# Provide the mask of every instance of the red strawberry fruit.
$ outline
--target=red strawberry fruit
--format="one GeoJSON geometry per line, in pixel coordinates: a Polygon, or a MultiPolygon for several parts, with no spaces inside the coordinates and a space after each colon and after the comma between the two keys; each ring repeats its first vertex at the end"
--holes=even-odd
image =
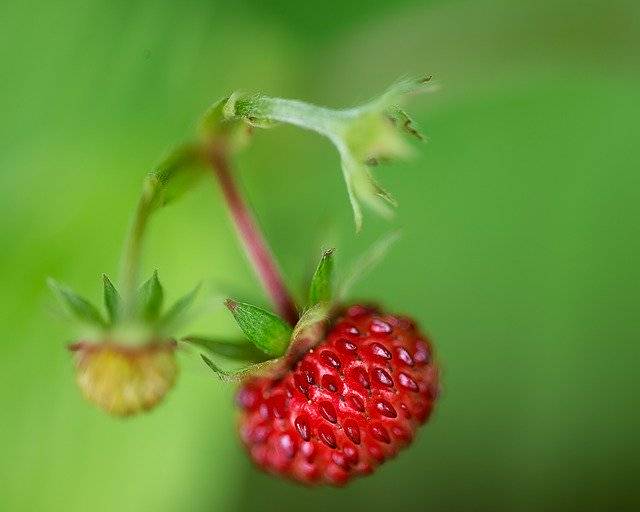
{"type": "Polygon", "coordinates": [[[343,485],[356,476],[369,474],[411,442],[419,426],[427,420],[437,397],[438,385],[438,371],[433,361],[431,345],[411,320],[403,317],[385,314],[373,308],[355,305],[345,309],[328,330],[324,340],[311,349],[279,378],[249,377],[242,384],[236,399],[242,410],[240,422],[240,435],[253,461],[264,470],[307,484],[343,485]]]}
{"type": "Polygon", "coordinates": [[[297,305],[233,176],[232,158],[254,127],[269,127],[284,123],[315,131],[329,139],[337,147],[357,230],[363,225],[360,201],[380,213],[389,213],[388,206],[395,204],[393,198],[374,181],[369,166],[409,153],[401,132],[422,139],[409,116],[399,106],[407,95],[430,89],[430,77],[399,81],[374,100],[354,109],[338,110],[317,107],[298,101],[252,94],[235,93],[212,106],[201,123],[201,135],[208,142],[204,151],[216,177],[242,245],[275,311],[232,299],[225,302],[246,339],[238,341],[191,335],[180,340],[200,350],[203,361],[221,380],[241,380],[237,401],[241,408],[240,435],[253,461],[266,471],[307,484],[344,485],[354,477],[370,473],[412,441],[418,427],[428,419],[437,396],[438,372],[432,358],[430,344],[410,319],[360,305],[343,308],[349,287],[380,260],[398,234],[392,234],[379,241],[360,259],[338,289],[332,286],[333,250],[325,251],[311,281],[306,303],[297,305]],[[218,356],[249,362],[249,366],[229,370],[219,366],[218,356]]]}

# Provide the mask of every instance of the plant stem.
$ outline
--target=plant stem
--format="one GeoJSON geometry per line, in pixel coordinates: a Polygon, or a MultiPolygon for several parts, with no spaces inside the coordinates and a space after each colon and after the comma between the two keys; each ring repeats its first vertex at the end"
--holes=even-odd
{"type": "MultiPolygon", "coordinates": [[[[343,129],[348,121],[356,117],[362,109],[336,110],[318,106],[297,100],[266,97],[262,96],[250,103],[250,107],[245,115],[289,124],[313,131],[325,136],[334,141],[338,140],[343,129]]],[[[244,113],[241,105],[240,112],[244,113]]]]}
{"type": "Polygon", "coordinates": [[[278,314],[291,325],[295,325],[299,318],[293,299],[289,293],[272,254],[247,204],[235,182],[224,148],[217,146],[211,149],[209,157],[214,173],[221,188],[238,235],[257,275],[270,298],[278,314]]]}
{"type": "Polygon", "coordinates": [[[139,199],[133,221],[126,239],[123,251],[122,259],[121,278],[121,293],[123,298],[125,313],[130,312],[134,306],[141,256],[142,244],[148,221],[153,209],[153,202],[157,188],[157,182],[154,177],[150,177],[145,181],[142,194],[139,199]]]}

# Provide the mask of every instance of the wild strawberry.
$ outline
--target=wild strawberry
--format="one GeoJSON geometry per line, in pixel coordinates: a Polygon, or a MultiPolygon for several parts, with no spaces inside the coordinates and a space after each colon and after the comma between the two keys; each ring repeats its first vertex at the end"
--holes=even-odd
{"type": "Polygon", "coordinates": [[[94,343],[79,342],[70,346],[70,350],[74,353],[77,372],[76,381],[84,397],[112,415],[127,416],[143,410],[149,410],[159,403],[173,386],[177,377],[178,369],[174,353],[176,348],[176,342],[152,342],[145,345],[129,347],[110,342],[94,343]]]}
{"type": "Polygon", "coordinates": [[[243,382],[237,396],[237,402],[241,409],[240,435],[253,461],[264,470],[285,476],[306,484],[342,485],[354,477],[371,473],[380,464],[396,455],[398,451],[411,442],[419,426],[428,419],[437,396],[438,376],[430,344],[407,318],[384,314],[375,309],[356,305],[348,308],[329,329],[324,340],[309,351],[283,375],[277,378],[251,377],[243,382]]]}
{"type": "Polygon", "coordinates": [[[50,284],[69,313],[81,328],[81,341],[69,345],[69,350],[73,353],[76,372],[76,381],[84,397],[111,415],[128,416],[151,409],[159,403],[174,385],[178,375],[178,367],[175,355],[177,344],[168,334],[176,325],[194,298],[195,289],[162,314],[163,290],[156,273],[126,302],[119,294],[109,279],[104,275],[104,293],[106,317],[92,304],[66,287],[52,280],[50,284]]]}
{"type": "Polygon", "coordinates": [[[198,288],[181,298],[164,311],[164,291],[156,272],[140,286],[138,280],[144,236],[150,220],[155,212],[187,191],[202,173],[198,166],[201,162],[201,150],[192,143],[186,143],[172,150],[145,179],[129,232],[123,248],[121,286],[119,292],[107,276],[103,275],[104,312],[66,286],[50,279],[49,284],[68,314],[80,329],[77,339],[83,340],[68,346],[74,355],[77,383],[85,398],[112,415],[125,416],[148,410],[155,406],[174,385],[178,372],[175,354],[177,346],[172,334],[192,304],[198,288]]]}
{"type": "MultiPolygon", "coordinates": [[[[433,359],[431,344],[409,318],[385,313],[374,307],[355,305],[345,308],[334,305],[332,288],[333,251],[326,251],[312,277],[307,308],[293,329],[282,319],[270,312],[250,304],[229,300],[226,304],[249,341],[262,352],[262,361],[240,370],[224,371],[203,354],[202,359],[221,378],[226,380],[238,378],[241,382],[236,401],[241,410],[239,429],[241,439],[253,461],[263,470],[307,484],[344,485],[354,477],[368,474],[412,442],[417,430],[429,417],[438,394],[438,371],[433,359]]],[[[191,337],[184,340],[207,351],[228,357],[247,357],[238,350],[245,345],[191,337]]],[[[378,245],[373,251],[380,256],[384,249],[378,245]]]]}
{"type": "MultiPolygon", "coordinates": [[[[231,157],[245,145],[254,127],[267,128],[283,122],[316,132],[330,140],[338,151],[357,230],[362,226],[361,202],[387,216],[395,200],[373,179],[370,167],[410,152],[401,133],[423,140],[409,116],[400,106],[407,96],[432,89],[430,77],[400,80],[375,99],[357,107],[336,110],[287,99],[236,92],[216,102],[202,117],[196,136],[172,150],[146,178],[123,253],[122,298],[106,276],[103,283],[107,318],[94,305],[64,286],[51,282],[62,303],[83,328],[80,343],[72,343],[79,385],[85,397],[113,415],[129,415],[155,406],[173,385],[176,378],[175,342],[169,333],[193,300],[194,292],[177,301],[168,311],[162,312],[163,290],[156,274],[138,289],[138,276],[144,235],[153,214],[194,186],[210,167],[219,183],[237,232],[260,280],[280,317],[253,305],[229,300],[227,304],[252,346],[190,336],[182,339],[207,351],[259,363],[239,371],[225,372],[203,355],[205,362],[221,377],[246,376],[248,370],[254,373],[243,384],[238,400],[243,407],[242,436],[256,462],[267,469],[304,482],[343,483],[356,475],[368,473],[410,441],[419,425],[427,419],[436,396],[437,372],[431,360],[430,347],[411,321],[361,306],[352,306],[336,317],[337,304],[344,304],[343,294],[334,301],[331,288],[331,251],[325,253],[312,280],[307,309],[300,315],[262,234],[233,179],[231,157]]],[[[370,267],[382,252],[377,248],[361,267],[370,267]]]]}

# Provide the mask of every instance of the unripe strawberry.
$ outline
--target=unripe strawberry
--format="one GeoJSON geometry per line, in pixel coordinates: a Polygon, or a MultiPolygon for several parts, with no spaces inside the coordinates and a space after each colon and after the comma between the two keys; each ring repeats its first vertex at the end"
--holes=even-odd
{"type": "Polygon", "coordinates": [[[177,343],[169,333],[175,327],[189,307],[195,295],[196,289],[180,299],[166,312],[162,312],[163,292],[158,276],[155,272],[138,290],[133,301],[126,305],[106,274],[103,279],[106,319],[99,309],[64,285],[51,280],[50,285],[83,334],[79,336],[82,341],[71,344],[69,348],[73,355],[76,369],[76,380],[83,397],[113,416],[128,416],[151,409],[159,403],[174,385],[178,375],[176,356],[177,343]]]}
{"type": "Polygon", "coordinates": [[[250,377],[244,381],[237,395],[237,402],[241,408],[240,435],[253,461],[264,470],[307,484],[343,485],[354,477],[370,473],[412,441],[419,426],[429,418],[438,393],[438,372],[432,358],[431,345],[408,318],[383,313],[375,309],[356,305],[348,308],[329,328],[324,339],[300,359],[283,375],[276,378],[250,377]]]}
{"type": "Polygon", "coordinates": [[[77,384],[85,398],[110,414],[120,416],[126,416],[150,409],[160,402],[173,386],[177,377],[178,371],[175,355],[176,343],[172,341],[160,341],[138,346],[125,346],[110,342],[93,343],[81,342],[73,345],[69,348],[74,354],[77,384]]]}

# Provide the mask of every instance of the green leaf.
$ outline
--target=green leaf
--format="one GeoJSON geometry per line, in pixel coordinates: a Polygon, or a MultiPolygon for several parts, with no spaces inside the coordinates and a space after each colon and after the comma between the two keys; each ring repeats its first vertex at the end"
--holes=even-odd
{"type": "Polygon", "coordinates": [[[228,358],[244,361],[265,361],[265,354],[254,346],[245,340],[238,342],[225,341],[217,340],[212,338],[195,336],[188,336],[180,340],[200,349],[228,358]]]}
{"type": "Polygon", "coordinates": [[[111,325],[117,322],[120,314],[120,297],[118,292],[106,274],[103,274],[104,302],[111,325]]]}
{"type": "Polygon", "coordinates": [[[309,305],[312,306],[319,303],[327,303],[331,302],[332,298],[333,270],[334,262],[333,255],[334,249],[325,251],[316,269],[312,278],[309,293],[309,305]]]}
{"type": "Polygon", "coordinates": [[[106,322],[96,307],[87,300],[76,293],[68,287],[50,278],[48,278],[48,285],[61,302],[72,316],[83,323],[103,328],[106,326],[106,322]]]}
{"type": "Polygon", "coordinates": [[[157,271],[154,271],[152,277],[145,282],[140,288],[138,292],[138,315],[143,319],[149,321],[153,321],[158,319],[163,300],[163,290],[158,278],[157,271]]]}
{"type": "Polygon", "coordinates": [[[251,342],[266,354],[272,357],[278,357],[285,353],[291,339],[292,329],[287,323],[274,314],[261,308],[245,303],[238,302],[228,299],[225,304],[235,318],[240,328],[251,342]]]}
{"type": "Polygon", "coordinates": [[[163,328],[175,327],[178,324],[183,320],[186,314],[191,307],[200,289],[200,283],[188,293],[176,301],[162,317],[161,322],[163,328]]]}

